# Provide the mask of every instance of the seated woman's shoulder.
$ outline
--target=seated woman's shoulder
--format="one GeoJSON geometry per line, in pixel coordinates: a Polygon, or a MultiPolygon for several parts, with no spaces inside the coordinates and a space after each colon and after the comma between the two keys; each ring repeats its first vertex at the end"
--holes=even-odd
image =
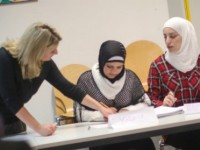
{"type": "Polygon", "coordinates": [[[153,61],[156,62],[160,62],[164,60],[165,60],[165,54],[163,54],[159,56],[153,61]]]}
{"type": "Polygon", "coordinates": [[[92,71],[90,70],[88,70],[84,72],[80,75],[83,76],[88,76],[92,74],[92,71]]]}
{"type": "Polygon", "coordinates": [[[90,70],[83,72],[80,76],[81,79],[87,79],[92,77],[92,71],[90,70]]]}
{"type": "Polygon", "coordinates": [[[126,74],[129,75],[135,76],[137,74],[132,70],[127,68],[126,70],[126,74]]]}

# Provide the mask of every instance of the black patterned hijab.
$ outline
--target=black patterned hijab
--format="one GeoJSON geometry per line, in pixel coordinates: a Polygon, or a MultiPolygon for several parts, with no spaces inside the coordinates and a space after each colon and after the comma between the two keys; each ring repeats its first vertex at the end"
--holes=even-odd
{"type": "Polygon", "coordinates": [[[125,63],[126,54],[126,50],[123,44],[117,41],[112,40],[108,40],[103,43],[102,44],[100,48],[99,57],[99,68],[101,75],[107,79],[112,83],[113,83],[118,80],[124,75],[125,68],[124,66],[122,70],[114,79],[110,79],[104,74],[103,70],[104,66],[107,62],[121,62],[125,63]]]}

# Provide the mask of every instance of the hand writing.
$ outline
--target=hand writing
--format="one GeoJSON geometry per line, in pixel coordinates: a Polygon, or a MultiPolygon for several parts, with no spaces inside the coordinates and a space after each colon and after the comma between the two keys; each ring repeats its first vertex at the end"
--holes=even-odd
{"type": "Polygon", "coordinates": [[[163,105],[165,106],[169,106],[169,107],[173,106],[173,105],[176,101],[177,99],[172,91],[171,90],[165,98],[164,97],[163,105]]]}
{"type": "Polygon", "coordinates": [[[117,112],[117,109],[113,107],[110,107],[105,104],[102,102],[99,103],[104,107],[101,107],[105,110],[101,112],[103,113],[102,114],[104,115],[104,119],[106,123],[108,120],[108,116],[111,114],[113,114],[117,112]]]}

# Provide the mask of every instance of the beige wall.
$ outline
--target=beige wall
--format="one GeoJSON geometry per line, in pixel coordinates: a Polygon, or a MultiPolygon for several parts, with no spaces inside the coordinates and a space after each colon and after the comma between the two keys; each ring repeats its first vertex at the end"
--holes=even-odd
{"type": "MultiPolygon", "coordinates": [[[[161,29],[163,24],[169,16],[167,5],[167,0],[39,0],[36,2],[24,3],[0,6],[0,43],[4,41],[7,38],[18,38],[29,24],[36,21],[42,21],[50,23],[58,29],[63,37],[63,41],[60,43],[59,50],[59,54],[53,58],[60,68],[66,64],[75,63],[81,63],[90,67],[97,61],[98,53],[100,45],[104,40],[113,39],[121,41],[126,46],[134,41],[142,39],[150,40],[158,44],[163,47],[164,43],[161,29]]],[[[42,122],[46,122],[53,121],[53,107],[51,102],[52,98],[51,91],[51,86],[45,82],[41,87],[37,94],[33,97],[31,101],[26,105],[32,114],[42,122]]]]}
{"type": "Polygon", "coordinates": [[[190,0],[189,3],[190,1],[190,5],[191,19],[192,23],[193,23],[196,30],[197,36],[198,36],[199,46],[200,44],[200,1],[198,0],[190,0]]]}
{"type": "MultiPolygon", "coordinates": [[[[196,30],[196,31],[198,38],[199,44],[200,42],[200,18],[199,20],[200,16],[200,1],[198,0],[188,0],[189,6],[190,16],[191,14],[191,20],[196,30]]],[[[184,0],[167,0],[168,3],[169,17],[179,16],[180,17],[186,18],[185,13],[185,9],[184,0]]]]}

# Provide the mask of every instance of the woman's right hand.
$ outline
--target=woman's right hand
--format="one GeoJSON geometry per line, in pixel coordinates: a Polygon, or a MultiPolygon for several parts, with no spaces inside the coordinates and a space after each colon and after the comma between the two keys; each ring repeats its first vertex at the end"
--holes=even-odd
{"type": "Polygon", "coordinates": [[[37,131],[40,135],[45,136],[49,136],[53,134],[56,130],[56,125],[54,124],[41,124],[38,129],[35,130],[37,130],[36,133],[37,131]]]}
{"type": "Polygon", "coordinates": [[[114,114],[117,113],[117,109],[113,107],[103,107],[108,110],[107,111],[108,115],[104,115],[104,114],[105,113],[101,112],[104,116],[104,121],[107,122],[108,121],[108,117],[110,114],[114,114]]]}
{"type": "Polygon", "coordinates": [[[164,97],[163,105],[165,106],[172,107],[174,103],[175,103],[177,99],[172,91],[171,90],[165,98],[164,97]]]}
{"type": "Polygon", "coordinates": [[[107,108],[103,106],[101,106],[100,111],[103,115],[105,117],[103,118],[108,118],[109,115],[114,114],[118,111],[112,107],[107,107],[107,108]]]}
{"type": "Polygon", "coordinates": [[[27,109],[23,106],[16,114],[17,117],[23,122],[31,128],[38,133],[43,136],[47,136],[51,135],[55,132],[56,128],[56,125],[52,123],[50,124],[41,124],[31,115],[27,109]]]}

